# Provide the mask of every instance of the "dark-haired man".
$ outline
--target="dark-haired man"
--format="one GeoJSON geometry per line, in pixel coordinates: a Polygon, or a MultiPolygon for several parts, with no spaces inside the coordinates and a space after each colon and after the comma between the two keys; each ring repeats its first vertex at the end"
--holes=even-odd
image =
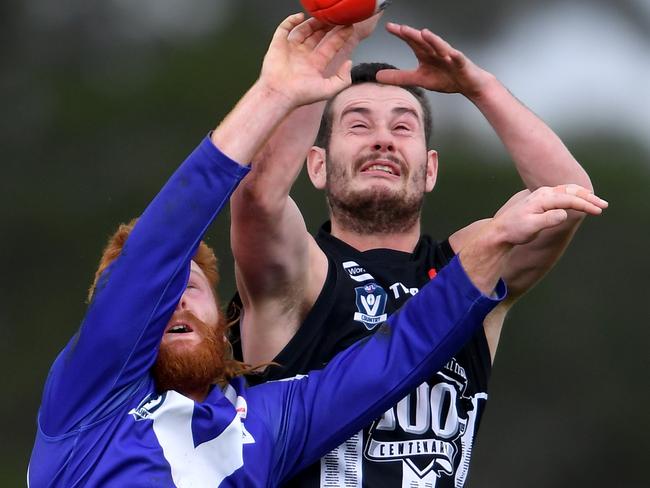
{"type": "MultiPolygon", "coordinates": [[[[377,326],[423,287],[493,220],[476,221],[438,242],[421,233],[420,213],[424,196],[436,184],[438,154],[430,148],[431,116],[422,88],[447,93],[461,93],[480,109],[508,149],[527,188],[511,199],[500,212],[535,201],[568,197],[591,198],[592,187],[588,176],[551,129],[512,96],[498,80],[432,32],[389,23],[387,29],[411,47],[419,62],[417,70],[404,71],[382,64],[360,65],[353,70],[353,84],[328,102],[298,109],[278,130],[254,160],[252,172],[233,197],[231,234],[243,311],[240,334],[244,360],[256,362],[276,361],[261,379],[276,379],[325,365],[339,350],[377,330],[377,326]],[[325,191],[331,219],[314,239],[308,232],[299,210],[288,193],[306,158],[312,184],[325,191]],[[311,147],[323,109],[325,111],[315,146],[311,147]]],[[[515,301],[530,288],[557,262],[585,214],[567,208],[554,226],[541,232],[509,255],[504,278],[510,289],[509,299],[489,315],[480,331],[437,373],[366,428],[321,460],[292,485],[304,486],[375,487],[462,487],[466,481],[473,442],[487,396],[487,383],[505,314],[515,301]]],[[[369,32],[365,29],[349,41],[348,50],[369,32]]]]}

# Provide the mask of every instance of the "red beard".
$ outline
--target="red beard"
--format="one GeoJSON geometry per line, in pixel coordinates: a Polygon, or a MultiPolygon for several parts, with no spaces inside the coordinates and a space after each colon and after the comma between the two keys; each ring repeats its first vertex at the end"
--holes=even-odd
{"type": "Polygon", "coordinates": [[[224,340],[225,326],[224,316],[220,314],[218,323],[214,325],[208,325],[188,311],[182,311],[173,315],[172,320],[180,320],[190,325],[193,331],[201,336],[201,340],[198,344],[190,345],[161,342],[157,359],[152,371],[156,386],[159,391],[175,390],[181,392],[199,391],[224,380],[224,364],[225,356],[228,351],[228,343],[224,340]]]}

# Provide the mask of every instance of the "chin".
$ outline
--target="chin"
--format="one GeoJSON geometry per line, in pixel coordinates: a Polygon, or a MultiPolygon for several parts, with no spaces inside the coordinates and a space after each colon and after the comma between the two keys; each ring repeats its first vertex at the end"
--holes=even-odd
{"type": "Polygon", "coordinates": [[[165,340],[161,343],[158,357],[152,371],[156,385],[159,391],[175,390],[180,391],[204,387],[215,383],[222,374],[223,366],[223,353],[219,348],[217,342],[211,338],[203,338],[197,341],[182,339],[165,340]]]}

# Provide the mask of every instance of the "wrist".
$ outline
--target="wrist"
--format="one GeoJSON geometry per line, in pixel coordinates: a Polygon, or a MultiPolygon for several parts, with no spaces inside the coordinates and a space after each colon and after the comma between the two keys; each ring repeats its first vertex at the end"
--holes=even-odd
{"type": "Polygon", "coordinates": [[[270,109],[283,116],[287,114],[297,106],[291,95],[281,88],[270,82],[261,76],[250,88],[246,96],[250,96],[256,101],[262,102],[265,110],[270,109]]]}
{"type": "Polygon", "coordinates": [[[514,246],[507,241],[505,233],[494,219],[485,226],[478,235],[461,250],[459,254],[460,260],[468,276],[477,288],[483,293],[488,296],[493,292],[498,280],[502,277],[510,252],[514,246]]]}
{"type": "Polygon", "coordinates": [[[476,246],[483,252],[498,258],[506,255],[513,249],[514,245],[511,243],[505,228],[502,226],[501,221],[497,218],[492,218],[485,226],[480,234],[476,237],[476,246]]]}
{"type": "Polygon", "coordinates": [[[475,81],[470,88],[465,91],[464,95],[473,103],[479,107],[483,104],[494,98],[498,93],[504,89],[503,85],[500,82],[493,74],[479,68],[479,74],[475,77],[475,81]]]}
{"type": "Polygon", "coordinates": [[[277,125],[286,117],[293,107],[290,99],[283,93],[270,87],[262,80],[258,80],[247,92],[213,132],[210,138],[213,144],[220,149],[222,153],[241,164],[248,164],[253,157],[271,134],[277,125]]]}

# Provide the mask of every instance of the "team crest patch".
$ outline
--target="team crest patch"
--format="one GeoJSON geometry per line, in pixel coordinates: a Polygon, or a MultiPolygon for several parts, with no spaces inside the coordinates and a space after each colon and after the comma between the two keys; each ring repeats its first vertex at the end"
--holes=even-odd
{"type": "Polygon", "coordinates": [[[354,313],[354,320],[363,323],[368,330],[372,330],[379,323],[386,321],[387,317],[385,311],[387,300],[387,294],[383,288],[375,283],[369,283],[369,284],[355,288],[356,296],[356,304],[358,311],[354,313]]]}
{"type": "Polygon", "coordinates": [[[128,413],[132,415],[136,421],[145,420],[151,417],[151,416],[164,402],[167,394],[166,392],[161,395],[151,394],[144,398],[136,408],[130,410],[128,413]]]}

